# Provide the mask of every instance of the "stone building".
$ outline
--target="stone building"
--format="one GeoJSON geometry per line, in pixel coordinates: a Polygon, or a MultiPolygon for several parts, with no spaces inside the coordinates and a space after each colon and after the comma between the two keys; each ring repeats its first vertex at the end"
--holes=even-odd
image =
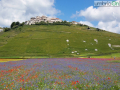
{"type": "Polygon", "coordinates": [[[56,22],[62,22],[62,20],[58,18],[50,18],[45,16],[39,17],[41,16],[37,16],[35,17],[31,17],[31,19],[27,21],[25,21],[25,25],[29,25],[34,24],[38,22],[38,23],[42,21],[51,23],[56,22]]]}

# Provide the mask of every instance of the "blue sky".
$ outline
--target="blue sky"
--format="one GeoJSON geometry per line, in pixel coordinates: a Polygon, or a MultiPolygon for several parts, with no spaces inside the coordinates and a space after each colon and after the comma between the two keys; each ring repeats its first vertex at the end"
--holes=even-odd
{"type": "MultiPolygon", "coordinates": [[[[84,10],[91,6],[93,6],[93,8],[99,8],[94,6],[94,1],[101,1],[99,0],[74,0],[76,1],[72,0],[55,0],[55,8],[61,10],[61,14],[59,15],[58,13],[57,17],[63,19],[61,20],[74,21],[80,22],[81,21],[86,21],[86,18],[84,16],[78,17],[76,17],[72,18],[71,16],[77,12],[75,11],[79,11],[84,10]]],[[[99,21],[91,21],[91,23],[95,26],[97,26],[98,22],[99,21]]],[[[101,0],[104,1],[111,1],[109,0],[101,0]]]]}
{"type": "MultiPolygon", "coordinates": [[[[76,21],[93,27],[97,27],[111,32],[118,33],[120,34],[120,7],[94,7],[94,0],[0,0],[0,10],[1,8],[0,15],[0,27],[9,27],[12,22],[14,21],[18,21],[23,22],[29,20],[30,20],[31,17],[33,17],[45,15],[47,16],[60,18],[60,19],[68,21],[76,21]]],[[[103,1],[111,1],[109,0],[101,0],[103,1]]],[[[120,1],[120,0],[116,0],[119,1],[120,1]]]]}
{"type": "Polygon", "coordinates": [[[85,20],[85,18],[83,17],[75,18],[71,18],[72,14],[76,13],[76,11],[84,10],[85,9],[90,6],[93,6],[94,4],[94,0],[92,0],[88,2],[88,0],[74,0],[76,1],[72,0],[55,0],[55,8],[56,8],[62,11],[60,12],[63,14],[56,16],[62,19],[63,20],[71,21],[75,21],[79,22],[81,20],[85,20]]]}

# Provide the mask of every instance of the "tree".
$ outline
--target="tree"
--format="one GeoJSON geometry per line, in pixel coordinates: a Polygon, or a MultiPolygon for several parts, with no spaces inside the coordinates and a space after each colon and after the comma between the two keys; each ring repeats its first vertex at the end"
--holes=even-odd
{"type": "Polygon", "coordinates": [[[87,29],[90,29],[89,25],[87,29]]]}
{"type": "Polygon", "coordinates": [[[14,25],[15,27],[16,23],[14,22],[13,21],[10,27],[13,28],[14,25]]]}
{"type": "Polygon", "coordinates": [[[19,25],[22,26],[25,24],[25,23],[24,22],[19,25]]]}
{"type": "Polygon", "coordinates": [[[4,32],[10,31],[10,28],[6,28],[8,27],[4,28],[4,32]]]}
{"type": "Polygon", "coordinates": [[[20,24],[21,23],[17,21],[16,24],[17,25],[19,26],[20,24]]]}
{"type": "Polygon", "coordinates": [[[65,23],[67,23],[66,19],[64,22],[65,23]]]}
{"type": "Polygon", "coordinates": [[[100,31],[100,29],[98,28],[95,29],[98,31],[100,31]]]}
{"type": "Polygon", "coordinates": [[[43,20],[42,22],[41,20],[40,25],[46,25],[46,24],[43,20]]]}

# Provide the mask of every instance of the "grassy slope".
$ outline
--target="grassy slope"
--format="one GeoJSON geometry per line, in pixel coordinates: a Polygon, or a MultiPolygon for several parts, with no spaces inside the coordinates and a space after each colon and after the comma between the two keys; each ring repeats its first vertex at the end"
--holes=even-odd
{"type": "Polygon", "coordinates": [[[21,57],[37,57],[47,57],[71,57],[75,56],[78,57],[83,56],[102,55],[114,53],[120,53],[120,48],[118,47],[113,50],[112,49],[108,47],[108,43],[110,43],[113,45],[120,45],[120,34],[110,33],[112,32],[101,31],[97,31],[93,29],[94,30],[89,30],[85,29],[88,27],[84,26],[65,26],[61,25],[47,26],[43,25],[41,26],[31,25],[33,26],[28,26],[20,27],[16,30],[12,30],[7,32],[1,33],[0,34],[0,57],[12,57],[16,58],[21,57]],[[72,54],[71,52],[73,51],[76,51],[81,54],[80,55],[76,55],[76,53],[72,54]],[[98,45],[94,40],[94,39],[98,39],[98,45]],[[66,44],[68,44],[65,40],[69,39],[69,45],[66,44]],[[95,49],[99,49],[98,50],[96,53],[95,49]],[[85,51],[85,49],[88,49],[88,51],[85,51]],[[87,42],[83,42],[83,40],[85,41],[87,42]]]}

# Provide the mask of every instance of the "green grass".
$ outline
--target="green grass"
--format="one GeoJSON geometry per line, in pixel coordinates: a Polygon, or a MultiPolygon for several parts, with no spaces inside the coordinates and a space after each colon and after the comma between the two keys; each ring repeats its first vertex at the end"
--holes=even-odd
{"type": "Polygon", "coordinates": [[[120,63],[120,60],[112,60],[110,61],[106,61],[109,63],[120,63]]]}
{"type": "Polygon", "coordinates": [[[93,58],[109,58],[120,57],[120,53],[111,53],[111,54],[99,56],[90,56],[93,58]]]}
{"type": "Polygon", "coordinates": [[[96,29],[92,27],[92,30],[87,30],[86,28],[88,27],[84,26],[73,26],[55,25],[39,25],[41,26],[34,25],[28,26],[30,25],[25,25],[27,26],[19,27],[16,29],[6,32],[1,32],[0,35],[0,58],[5,57],[34,57],[58,57],[89,57],[87,56],[96,57],[111,57],[111,55],[118,57],[120,56],[120,47],[114,47],[114,50],[108,47],[108,43],[110,43],[113,45],[120,45],[120,34],[117,34],[105,31],[96,31],[96,29]],[[71,51],[77,51],[77,53],[72,54],[71,51]],[[98,40],[98,44],[93,40],[96,39],[98,40]],[[69,39],[69,43],[66,42],[67,39],[69,39]],[[88,51],[85,51],[85,49],[88,49],[88,51]],[[95,49],[98,49],[98,51],[95,51],[95,49]],[[82,42],[85,41],[87,42],[82,42]]]}

